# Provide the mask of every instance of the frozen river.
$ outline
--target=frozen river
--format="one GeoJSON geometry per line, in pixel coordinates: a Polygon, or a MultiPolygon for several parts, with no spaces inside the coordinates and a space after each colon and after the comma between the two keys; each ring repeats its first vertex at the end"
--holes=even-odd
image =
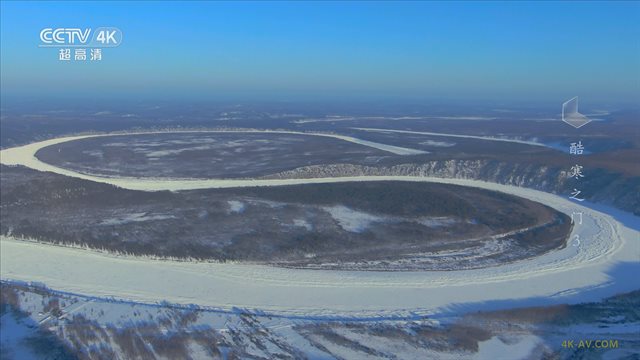
{"type": "Polygon", "coordinates": [[[273,180],[195,180],[108,178],[82,174],[45,164],[34,157],[35,152],[44,146],[80,138],[75,137],[50,140],[2,151],[0,158],[3,164],[23,165],[35,169],[111,184],[125,188],[149,191],[251,186],[274,186],[292,184],[390,180],[446,183],[500,191],[543,203],[569,215],[573,212],[583,212],[583,223],[575,224],[568,247],[532,259],[476,270],[428,272],[373,272],[298,270],[248,264],[197,262],[183,262],[111,255],[94,251],[29,242],[3,237],[0,242],[0,272],[2,279],[41,282],[54,289],[80,294],[149,303],[164,301],[225,309],[234,307],[308,316],[382,316],[435,313],[456,304],[463,304],[538,298],[554,302],[562,302],[598,288],[607,288],[610,293],[640,288],[640,282],[636,277],[622,284],[612,277],[613,271],[623,265],[637,263],[640,258],[640,232],[608,214],[558,196],[534,190],[473,180],[394,176],[384,176],[273,180]]]}

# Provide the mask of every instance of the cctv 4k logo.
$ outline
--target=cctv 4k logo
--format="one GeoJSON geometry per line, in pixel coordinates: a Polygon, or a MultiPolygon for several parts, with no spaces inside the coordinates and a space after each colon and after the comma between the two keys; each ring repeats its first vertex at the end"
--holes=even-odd
{"type": "Polygon", "coordinates": [[[112,27],[100,27],[95,29],[89,28],[45,28],[40,31],[40,42],[39,47],[49,47],[58,48],[59,60],[64,61],[97,61],[102,60],[102,49],[116,47],[122,43],[122,33],[118,28],[112,27]]]}

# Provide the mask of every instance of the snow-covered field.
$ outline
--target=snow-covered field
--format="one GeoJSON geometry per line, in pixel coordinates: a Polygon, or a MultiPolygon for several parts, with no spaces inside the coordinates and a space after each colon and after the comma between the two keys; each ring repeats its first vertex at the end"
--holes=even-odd
{"type": "Polygon", "coordinates": [[[93,251],[27,242],[4,237],[0,241],[0,271],[2,279],[40,282],[61,291],[149,303],[165,300],[180,304],[197,304],[206,307],[228,309],[235,307],[306,316],[377,316],[429,314],[460,304],[539,298],[547,302],[577,302],[580,294],[598,288],[606,289],[598,297],[640,288],[640,280],[617,281],[612,277],[613,271],[628,263],[635,263],[640,259],[639,232],[610,215],[558,196],[534,190],[473,180],[388,176],[271,180],[191,180],[106,178],[86,175],[48,165],[36,159],[33,154],[42,147],[79,138],[73,137],[47,141],[2,151],[1,158],[3,164],[21,164],[35,169],[107,183],[131,189],[151,191],[250,186],[273,186],[290,184],[388,180],[437,182],[476,187],[504,192],[546,204],[569,215],[573,212],[583,212],[583,224],[574,226],[570,244],[566,248],[531,259],[477,270],[426,272],[372,272],[288,269],[246,264],[170,261],[110,255],[93,251]],[[574,241],[576,234],[580,244],[574,241]]]}
{"type": "Polygon", "coordinates": [[[338,223],[340,227],[347,231],[354,232],[361,232],[370,226],[370,224],[376,222],[383,222],[385,218],[371,214],[351,209],[341,205],[336,206],[332,206],[324,208],[332,217],[338,223]]]}

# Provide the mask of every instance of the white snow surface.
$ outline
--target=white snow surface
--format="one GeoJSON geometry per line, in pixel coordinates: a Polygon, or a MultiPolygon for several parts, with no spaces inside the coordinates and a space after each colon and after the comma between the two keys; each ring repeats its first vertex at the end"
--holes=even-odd
{"type": "Polygon", "coordinates": [[[532,353],[535,349],[543,340],[534,335],[525,335],[518,338],[510,339],[506,343],[496,336],[486,341],[480,342],[478,351],[473,358],[478,360],[485,359],[502,360],[525,359],[532,359],[532,353]]]}
{"type": "Polygon", "coordinates": [[[355,127],[351,129],[363,131],[373,132],[411,134],[446,137],[461,138],[494,141],[507,142],[523,144],[535,146],[542,146],[546,147],[547,145],[538,142],[522,140],[510,138],[495,137],[485,136],[465,135],[445,133],[429,132],[418,131],[400,130],[391,129],[369,128],[363,128],[355,127]]]}
{"type": "MultiPolygon", "coordinates": [[[[180,304],[191,304],[220,309],[243,308],[286,314],[300,314],[306,316],[380,316],[436,313],[456,304],[536,298],[563,300],[570,296],[611,283],[610,271],[617,265],[637,262],[640,257],[640,233],[606,214],[559,196],[530,189],[472,180],[398,176],[373,176],[329,178],[272,180],[193,180],[108,178],[85,175],[46,164],[32,156],[41,147],[74,139],[66,137],[1,151],[2,164],[20,164],[36,169],[115,185],[131,189],[151,191],[253,186],[272,186],[294,184],[357,181],[419,181],[454,184],[500,191],[543,203],[567,214],[576,211],[583,211],[583,225],[573,227],[572,237],[579,234],[581,246],[571,246],[533,258],[483,269],[427,272],[392,272],[289,269],[251,264],[176,261],[112,255],[94,251],[17,240],[9,237],[0,237],[0,274],[2,279],[41,282],[57,290],[100,297],[109,297],[143,303],[153,303],[164,300],[180,304]]],[[[631,288],[640,286],[636,277],[635,284],[624,284],[631,288]]]]}
{"type": "Polygon", "coordinates": [[[103,220],[99,225],[118,225],[130,223],[135,222],[141,222],[150,221],[165,220],[175,218],[175,216],[171,215],[166,215],[160,214],[150,215],[145,212],[138,213],[133,213],[124,215],[120,217],[110,218],[103,220]]]}
{"type": "Polygon", "coordinates": [[[384,217],[382,217],[348,208],[348,207],[340,205],[335,206],[325,207],[323,209],[328,212],[337,223],[346,231],[359,233],[367,229],[371,223],[384,221],[384,217]]]}
{"type": "Polygon", "coordinates": [[[228,201],[229,207],[229,211],[232,213],[242,213],[245,209],[245,205],[243,202],[235,200],[230,200],[232,201],[228,201]]]}
{"type": "Polygon", "coordinates": [[[438,141],[431,140],[428,140],[420,142],[421,145],[431,146],[440,147],[451,147],[456,145],[457,144],[452,142],[438,141]]]}

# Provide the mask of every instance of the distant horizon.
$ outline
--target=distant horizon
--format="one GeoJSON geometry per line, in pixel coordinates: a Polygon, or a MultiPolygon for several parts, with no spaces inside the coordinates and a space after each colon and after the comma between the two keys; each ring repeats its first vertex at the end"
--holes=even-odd
{"type": "MultiPolygon", "coordinates": [[[[160,105],[177,107],[192,106],[229,106],[233,105],[254,106],[314,107],[319,106],[326,106],[364,108],[371,107],[373,115],[379,108],[416,107],[426,108],[433,107],[446,107],[457,108],[463,111],[470,108],[484,109],[499,108],[514,110],[536,110],[560,113],[562,103],[573,96],[561,99],[520,99],[483,98],[471,99],[432,97],[417,98],[403,97],[356,98],[343,97],[339,98],[307,98],[289,99],[267,98],[219,97],[212,96],[208,98],[160,97],[115,97],[89,95],[81,96],[71,96],[67,94],[60,96],[22,95],[10,95],[2,94],[0,110],[20,108],[26,106],[41,110],[48,109],[66,109],[70,110],[103,108],[108,109],[115,109],[143,105],[160,105]]],[[[640,111],[640,103],[636,101],[609,101],[589,98],[578,95],[581,109],[617,111],[640,111]]]]}

